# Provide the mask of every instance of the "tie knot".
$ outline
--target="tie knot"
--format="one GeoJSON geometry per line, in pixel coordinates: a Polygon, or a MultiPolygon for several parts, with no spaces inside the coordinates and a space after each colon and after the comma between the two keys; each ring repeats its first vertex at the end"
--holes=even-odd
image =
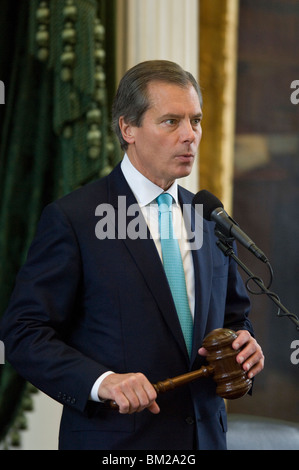
{"type": "Polygon", "coordinates": [[[173,201],[173,197],[168,193],[163,193],[157,197],[157,200],[160,212],[164,212],[169,211],[172,205],[173,201]]]}

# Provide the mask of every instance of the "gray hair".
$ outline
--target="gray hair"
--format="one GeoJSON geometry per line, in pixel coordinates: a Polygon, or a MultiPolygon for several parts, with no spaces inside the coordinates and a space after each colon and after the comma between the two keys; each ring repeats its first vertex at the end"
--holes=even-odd
{"type": "Polygon", "coordinates": [[[192,85],[198,94],[201,105],[202,103],[202,97],[200,87],[192,74],[186,71],[176,63],[164,60],[153,60],[143,62],[128,70],[121,80],[115,97],[112,109],[112,127],[118,138],[122,149],[126,151],[128,147],[128,143],[123,138],[119,125],[119,119],[123,116],[126,123],[130,124],[137,127],[141,127],[144,114],[150,107],[150,103],[147,91],[149,82],[160,81],[173,84],[185,88],[192,85]]]}

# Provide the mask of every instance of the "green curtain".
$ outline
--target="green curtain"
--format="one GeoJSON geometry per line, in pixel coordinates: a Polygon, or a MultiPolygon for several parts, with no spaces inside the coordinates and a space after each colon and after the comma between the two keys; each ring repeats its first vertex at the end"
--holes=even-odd
{"type": "MultiPolygon", "coordinates": [[[[109,173],[120,157],[120,149],[110,130],[110,113],[112,97],[115,91],[115,0],[14,0],[2,0],[0,19],[0,79],[5,83],[5,104],[0,106],[0,318],[5,311],[14,285],[16,274],[24,261],[43,207],[48,203],[86,183],[109,173]]],[[[0,366],[0,440],[8,445],[19,445],[19,430],[26,426],[24,412],[32,407],[31,393],[35,390],[6,363],[0,366]]]]}

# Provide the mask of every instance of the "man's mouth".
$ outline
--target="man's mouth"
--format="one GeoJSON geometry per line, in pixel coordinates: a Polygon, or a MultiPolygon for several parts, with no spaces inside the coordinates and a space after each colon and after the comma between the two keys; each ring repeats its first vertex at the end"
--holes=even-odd
{"type": "Polygon", "coordinates": [[[177,155],[177,158],[182,161],[189,162],[190,162],[194,159],[194,155],[190,153],[186,153],[186,154],[177,155]]]}

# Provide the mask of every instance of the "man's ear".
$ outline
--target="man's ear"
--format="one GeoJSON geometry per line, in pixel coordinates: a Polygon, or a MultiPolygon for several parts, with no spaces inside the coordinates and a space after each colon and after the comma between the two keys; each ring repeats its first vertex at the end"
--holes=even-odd
{"type": "Polygon", "coordinates": [[[131,144],[135,142],[134,128],[135,127],[130,124],[126,123],[123,116],[122,115],[119,119],[119,126],[124,140],[129,144],[131,144]]]}

